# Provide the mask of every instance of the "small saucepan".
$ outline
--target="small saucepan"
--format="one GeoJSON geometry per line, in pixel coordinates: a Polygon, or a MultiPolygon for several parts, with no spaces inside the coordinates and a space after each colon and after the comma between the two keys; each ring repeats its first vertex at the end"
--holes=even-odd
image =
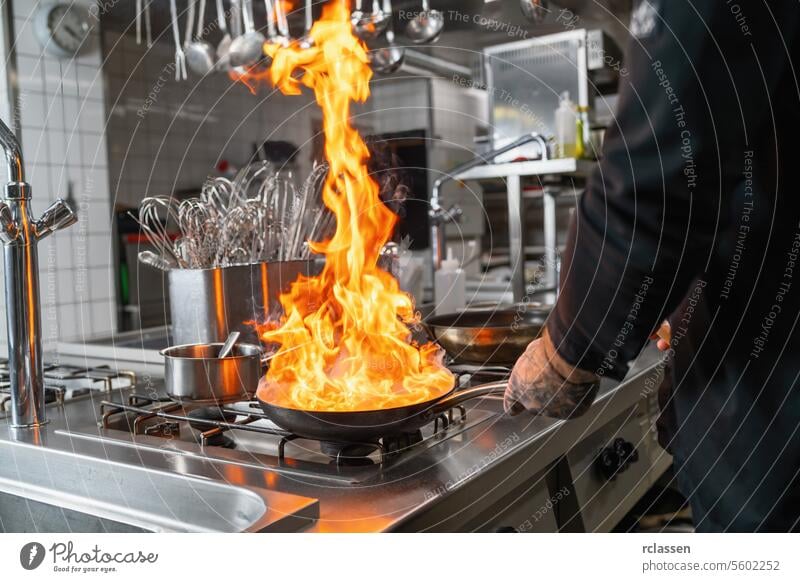
{"type": "Polygon", "coordinates": [[[230,354],[223,358],[218,357],[224,343],[210,343],[208,344],[191,344],[175,346],[164,349],[159,353],[165,358],[165,385],[168,396],[176,401],[203,404],[219,404],[252,399],[264,370],[268,359],[261,346],[244,343],[234,345],[230,354]]]}

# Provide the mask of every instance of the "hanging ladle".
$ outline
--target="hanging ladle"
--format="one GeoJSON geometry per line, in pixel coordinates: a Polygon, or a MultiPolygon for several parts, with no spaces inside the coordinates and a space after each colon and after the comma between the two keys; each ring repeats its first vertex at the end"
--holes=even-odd
{"type": "Polygon", "coordinates": [[[373,0],[372,12],[367,12],[362,9],[362,0],[357,0],[355,9],[351,15],[351,22],[355,35],[364,40],[373,40],[382,34],[386,29],[391,17],[391,13],[387,13],[381,8],[378,0],[373,0]]]}
{"type": "MultiPolygon", "coordinates": [[[[404,49],[395,45],[395,38],[394,34],[393,23],[390,22],[386,31],[386,36],[387,46],[375,49],[370,52],[370,59],[373,69],[377,72],[383,74],[390,74],[399,70],[403,63],[405,54],[404,49]]],[[[384,0],[383,5],[383,11],[392,14],[391,0],[384,0]]]]}
{"type": "MultiPolygon", "coordinates": [[[[229,52],[231,43],[233,39],[227,25],[226,16],[223,3],[223,0],[216,0],[217,19],[218,25],[223,34],[223,37],[217,46],[216,53],[217,61],[216,68],[223,71],[229,69],[229,52]]],[[[237,5],[235,0],[232,0],[231,11],[232,20],[236,12],[237,5]]]]}
{"type": "Polygon", "coordinates": [[[206,0],[199,0],[199,10],[197,30],[194,40],[190,43],[186,49],[186,56],[188,68],[197,74],[204,75],[210,72],[214,68],[216,61],[215,49],[210,43],[203,39],[205,21],[204,17],[206,5],[206,0]]]}
{"type": "Polygon", "coordinates": [[[304,49],[312,47],[314,43],[314,41],[310,34],[311,29],[313,25],[313,15],[312,8],[313,0],[305,0],[304,19],[304,30],[303,35],[298,42],[300,47],[304,49]]]}
{"type": "Polygon", "coordinates": [[[441,11],[430,9],[430,4],[429,0],[422,0],[422,8],[415,18],[410,21],[406,28],[406,34],[411,41],[416,44],[431,43],[436,42],[441,34],[444,24],[444,17],[441,11]]]}
{"type": "Polygon", "coordinates": [[[281,0],[274,0],[275,14],[275,18],[277,25],[277,35],[273,40],[273,42],[277,42],[283,45],[288,45],[291,41],[288,25],[287,17],[282,4],[281,0]]]}
{"type": "Polygon", "coordinates": [[[170,0],[170,6],[173,36],[175,47],[175,79],[178,81],[187,79],[186,62],[185,52],[181,43],[177,7],[175,0],[170,0]]]}
{"type": "Polygon", "coordinates": [[[263,34],[255,30],[253,19],[253,11],[252,0],[243,0],[242,9],[242,14],[244,22],[244,33],[240,36],[236,37],[231,43],[229,54],[229,62],[232,67],[248,67],[254,65],[263,58],[263,45],[266,40],[263,34]]]}

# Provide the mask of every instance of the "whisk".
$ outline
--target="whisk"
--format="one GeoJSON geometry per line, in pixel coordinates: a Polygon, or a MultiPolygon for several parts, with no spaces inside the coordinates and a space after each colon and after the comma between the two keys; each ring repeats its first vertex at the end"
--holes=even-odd
{"type": "Polygon", "coordinates": [[[194,198],[182,201],[178,207],[178,222],[182,236],[184,256],[188,263],[190,268],[204,268],[212,262],[217,249],[216,245],[219,235],[219,222],[216,210],[211,206],[194,198]]]}
{"type": "Polygon", "coordinates": [[[187,267],[187,263],[183,258],[175,243],[174,238],[167,227],[170,222],[179,224],[178,215],[172,199],[164,197],[147,197],[141,203],[138,217],[131,215],[136,219],[151,245],[156,248],[162,258],[183,268],[187,267]]]}
{"type": "Polygon", "coordinates": [[[212,268],[269,261],[308,260],[312,253],[308,241],[320,241],[330,236],[335,224],[335,216],[323,203],[321,194],[328,171],[327,164],[316,164],[298,192],[290,173],[277,172],[269,161],[247,165],[231,180],[219,177],[207,179],[198,198],[186,199],[176,206],[171,199],[163,197],[147,197],[142,203],[138,220],[148,238],[164,260],[181,268],[212,268]],[[167,229],[167,223],[177,225],[181,236],[176,244],[167,229]]]}

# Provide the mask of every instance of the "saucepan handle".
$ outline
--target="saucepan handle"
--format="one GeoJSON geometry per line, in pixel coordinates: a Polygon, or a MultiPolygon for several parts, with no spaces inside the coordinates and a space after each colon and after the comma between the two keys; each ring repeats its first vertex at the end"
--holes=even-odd
{"type": "Polygon", "coordinates": [[[469,400],[492,395],[500,395],[504,394],[507,386],[507,381],[498,381],[496,382],[488,383],[457,392],[439,401],[427,410],[427,414],[431,417],[437,416],[442,413],[469,400]]]}

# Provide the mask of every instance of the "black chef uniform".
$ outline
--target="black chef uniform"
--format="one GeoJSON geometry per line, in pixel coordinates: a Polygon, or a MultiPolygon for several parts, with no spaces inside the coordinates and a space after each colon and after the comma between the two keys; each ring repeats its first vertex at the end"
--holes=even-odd
{"type": "Polygon", "coordinates": [[[669,316],[673,326],[672,391],[664,396],[668,429],[661,437],[674,455],[678,484],[690,499],[699,531],[783,531],[800,529],[800,324],[800,159],[796,148],[800,137],[800,9],[796,1],[721,2],[717,0],[649,0],[634,7],[633,34],[622,76],[616,117],[606,135],[602,161],[592,176],[571,225],[562,270],[562,293],[547,328],[561,357],[578,367],[619,379],[662,319],[669,316]]]}

